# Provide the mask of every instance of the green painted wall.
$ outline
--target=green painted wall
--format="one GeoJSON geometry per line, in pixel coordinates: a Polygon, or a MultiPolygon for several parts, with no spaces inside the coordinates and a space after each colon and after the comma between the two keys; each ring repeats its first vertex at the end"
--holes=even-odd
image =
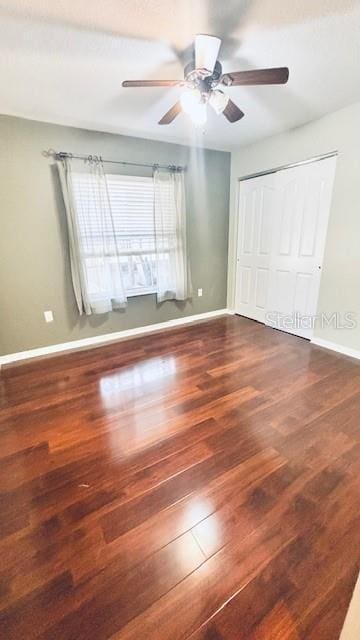
{"type": "Polygon", "coordinates": [[[112,332],[226,307],[228,224],[230,171],[230,153],[194,148],[143,139],[77,129],[5,116],[0,117],[0,355],[112,332]],[[41,155],[42,150],[50,148],[82,154],[99,154],[106,158],[131,161],[187,164],[186,182],[188,225],[188,246],[194,291],[199,287],[203,287],[203,296],[184,303],[168,302],[158,306],[154,295],[131,298],[127,310],[104,315],[80,318],[77,312],[71,284],[65,218],[56,173],[51,161],[41,155]],[[55,319],[53,323],[44,323],[43,311],[53,309],[55,319]]]}

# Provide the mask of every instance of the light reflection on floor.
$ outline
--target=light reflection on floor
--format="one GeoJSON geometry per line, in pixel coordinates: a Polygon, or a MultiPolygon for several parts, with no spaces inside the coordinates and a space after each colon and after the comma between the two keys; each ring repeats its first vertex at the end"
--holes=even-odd
{"type": "Polygon", "coordinates": [[[142,387],[148,383],[173,375],[176,371],[176,360],[174,356],[162,356],[141,362],[126,368],[119,372],[114,373],[102,377],[99,383],[101,396],[105,400],[108,395],[136,387],[142,387]]]}
{"type": "MultiPolygon", "coordinates": [[[[195,497],[189,504],[184,514],[183,519],[183,524],[185,530],[192,527],[203,520],[213,513],[215,507],[210,499],[199,497],[195,497]]],[[[215,526],[212,533],[216,536],[215,526]]]]}
{"type": "MultiPolygon", "coordinates": [[[[147,433],[151,427],[148,420],[142,415],[123,415],[123,411],[142,399],[148,392],[150,399],[152,392],[156,396],[157,381],[161,381],[160,387],[163,392],[166,386],[166,378],[168,378],[168,385],[172,384],[177,371],[177,359],[173,356],[162,356],[151,358],[123,368],[116,372],[103,376],[99,382],[99,391],[104,411],[108,414],[114,428],[108,430],[108,447],[116,456],[120,454],[126,457],[135,453],[146,442],[150,442],[147,433]],[[129,438],[129,429],[132,433],[129,438]]],[[[160,401],[156,409],[156,423],[166,420],[168,416],[160,401]]]]}

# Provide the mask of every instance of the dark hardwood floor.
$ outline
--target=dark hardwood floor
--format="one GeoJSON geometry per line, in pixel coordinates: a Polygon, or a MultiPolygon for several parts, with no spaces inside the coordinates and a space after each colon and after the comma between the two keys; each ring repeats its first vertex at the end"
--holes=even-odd
{"type": "Polygon", "coordinates": [[[0,630],[5,640],[178,640],[338,640],[359,568],[360,522],[360,363],[243,318],[227,317],[148,337],[5,368],[0,374],[1,419],[0,630]]]}

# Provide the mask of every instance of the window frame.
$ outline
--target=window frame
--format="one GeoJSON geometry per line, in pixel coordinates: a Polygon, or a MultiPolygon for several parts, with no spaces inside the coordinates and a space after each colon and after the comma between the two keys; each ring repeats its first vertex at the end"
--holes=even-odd
{"type": "MultiPolygon", "coordinates": [[[[153,186],[153,179],[149,176],[141,176],[129,174],[106,172],[106,178],[111,178],[112,180],[125,181],[142,182],[146,181],[153,186]]],[[[126,296],[129,298],[149,295],[153,295],[157,293],[157,289],[156,284],[149,287],[144,287],[137,289],[129,289],[125,288],[126,296]]],[[[123,256],[128,256],[129,265],[132,259],[138,255],[151,255],[155,253],[147,249],[142,250],[144,251],[132,252],[131,251],[122,253],[123,256]]],[[[88,174],[83,171],[75,171],[74,173],[78,176],[82,175],[87,176],[88,174]]],[[[108,182],[110,205],[112,207],[111,198],[111,189],[108,182]]],[[[153,237],[155,246],[155,226],[153,237]]],[[[129,266],[129,270],[129,272],[133,269],[129,266]]],[[[154,189],[152,189],[153,193],[154,198],[154,189]]]]}
{"type": "MultiPolygon", "coordinates": [[[[109,173],[106,172],[106,177],[115,178],[120,181],[125,181],[130,179],[134,182],[142,182],[145,180],[153,185],[153,181],[152,177],[148,176],[137,176],[129,174],[125,174],[109,173]]],[[[156,294],[157,288],[153,286],[154,287],[144,287],[140,290],[131,289],[127,290],[125,289],[127,297],[136,297],[146,295],[152,295],[156,294]]],[[[134,254],[129,252],[128,257],[130,261],[134,254]]],[[[148,251],[144,249],[143,253],[146,255],[148,251]]],[[[141,255],[140,252],[135,255],[141,255]]],[[[155,236],[155,228],[154,230],[154,238],[155,236]]],[[[110,200],[110,207],[111,205],[111,198],[110,200]]],[[[154,192],[153,195],[154,198],[154,192]]]]}

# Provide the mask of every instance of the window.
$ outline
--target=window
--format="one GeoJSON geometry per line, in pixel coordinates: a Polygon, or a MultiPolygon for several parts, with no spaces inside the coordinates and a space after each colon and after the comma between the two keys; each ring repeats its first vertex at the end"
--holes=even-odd
{"type": "MultiPolygon", "coordinates": [[[[89,291],[96,293],[99,288],[99,269],[105,269],[110,278],[112,266],[120,257],[122,278],[127,297],[156,292],[156,265],[154,215],[154,187],[153,178],[107,174],[108,196],[105,189],[99,189],[93,176],[87,173],[73,173],[73,194],[78,217],[80,250],[83,263],[85,267],[89,291]],[[100,217],[101,205],[95,200],[109,197],[112,216],[105,223],[100,217]],[[106,247],[106,261],[103,254],[104,243],[106,247]]],[[[175,236],[175,220],[171,212],[169,191],[168,215],[165,200],[165,235],[167,239],[160,258],[165,268],[170,259],[170,254],[175,236]]]]}

